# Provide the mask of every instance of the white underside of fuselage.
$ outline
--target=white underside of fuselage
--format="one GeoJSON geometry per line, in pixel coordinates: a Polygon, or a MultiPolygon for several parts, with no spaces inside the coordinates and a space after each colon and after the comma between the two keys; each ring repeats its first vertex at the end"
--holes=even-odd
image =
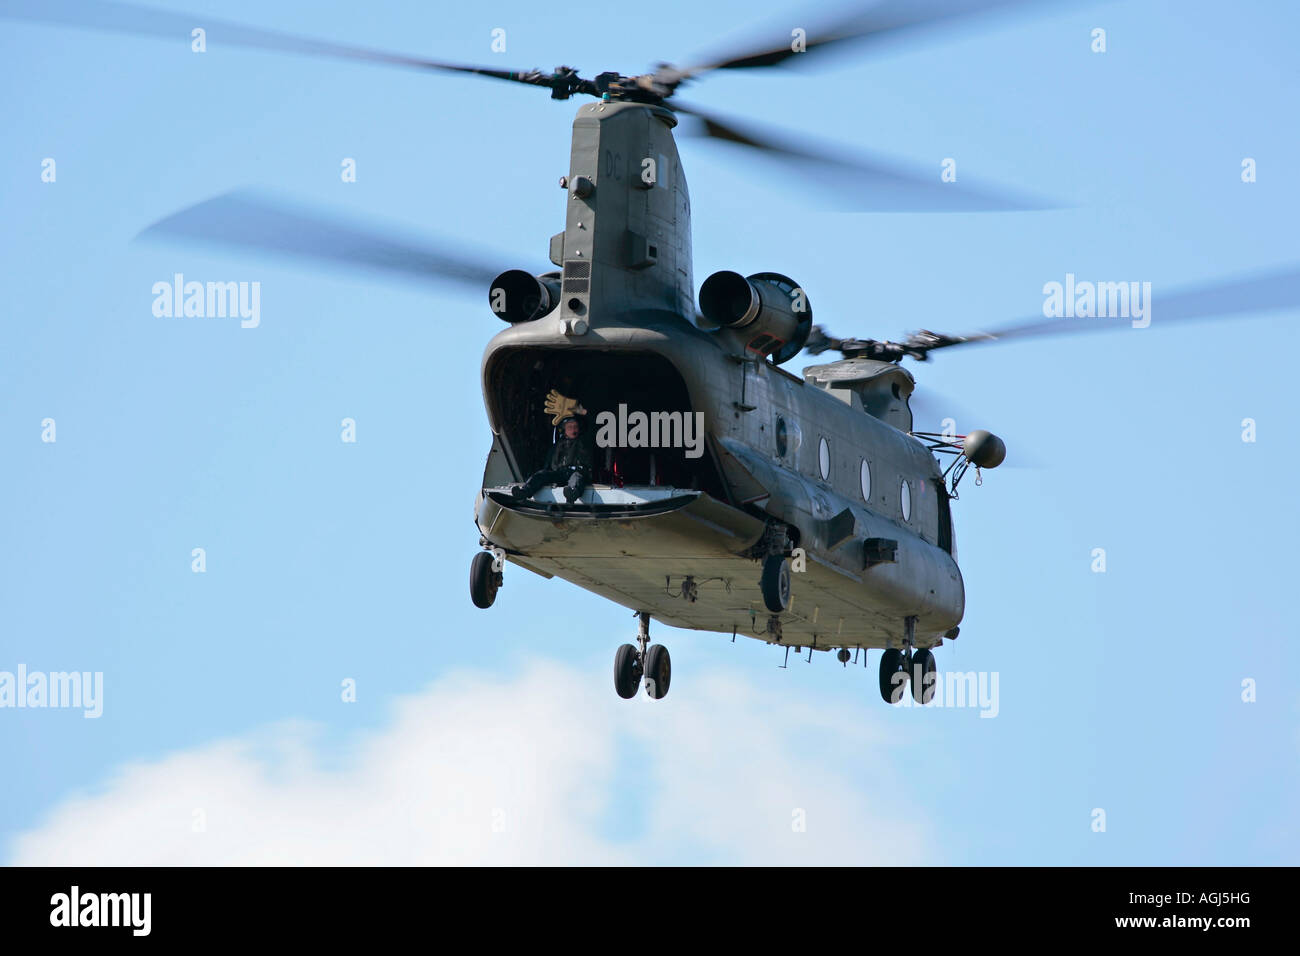
{"type": "MultiPolygon", "coordinates": [[[[559,488],[546,488],[527,501],[512,501],[507,487],[485,489],[478,504],[477,521],[487,543],[505,549],[507,561],[544,575],[557,577],[674,627],[741,635],[771,643],[820,649],[901,647],[906,613],[888,600],[886,589],[873,586],[873,567],[856,574],[809,553],[792,565],[790,605],[780,615],[779,638],[772,633],[760,586],[761,562],[744,554],[763,536],[764,521],[699,491],[659,487],[613,488],[599,485],[588,487],[575,505],[565,503],[559,488]]],[[[920,613],[915,646],[935,646],[951,623],[920,613]]]]}

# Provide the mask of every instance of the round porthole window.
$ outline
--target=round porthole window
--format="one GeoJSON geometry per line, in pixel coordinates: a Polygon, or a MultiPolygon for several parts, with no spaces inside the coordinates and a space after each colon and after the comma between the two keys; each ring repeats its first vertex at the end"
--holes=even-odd
{"type": "Polygon", "coordinates": [[[911,495],[909,483],[905,479],[901,486],[901,503],[902,515],[905,521],[910,520],[911,504],[911,495]]]}
{"type": "Polygon", "coordinates": [[[870,467],[867,461],[862,459],[860,469],[860,475],[861,491],[864,502],[870,502],[871,480],[870,467]]]}
{"type": "Polygon", "coordinates": [[[776,448],[778,457],[785,457],[788,450],[787,425],[784,417],[777,417],[775,432],[776,448]]]}
{"type": "Polygon", "coordinates": [[[828,480],[830,472],[830,454],[829,445],[826,439],[822,437],[819,442],[819,463],[821,478],[824,480],[828,480]]]}

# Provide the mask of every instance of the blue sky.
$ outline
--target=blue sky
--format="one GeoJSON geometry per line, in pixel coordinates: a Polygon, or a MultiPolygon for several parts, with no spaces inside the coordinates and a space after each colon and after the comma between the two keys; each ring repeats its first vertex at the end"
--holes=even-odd
{"type": "MultiPolygon", "coordinates": [[[[912,368],[920,387],[954,399],[959,428],[990,427],[1036,466],[967,479],[954,512],[968,602],[961,637],[938,653],[940,669],[999,673],[1000,710],[887,708],[870,669],[843,669],[826,655],[782,670],[774,647],[655,626],[674,656],[673,692],[662,702],[617,700],[608,674],[615,647],[636,633],[629,611],[513,568],[495,607],[479,612],[466,595],[466,567],[478,544],[471,511],[489,441],[478,384],[481,348],[499,327],[482,297],[240,254],[132,240],[145,226],[181,208],[241,186],[500,253],[502,267],[543,268],[550,234],[560,230],[573,101],[481,80],[187,44],[0,21],[6,321],[0,327],[0,669],[103,671],[105,713],[0,709],[0,852],[8,862],[243,861],[508,861],[1294,864],[1300,856],[1300,701],[1293,579],[1299,513],[1286,484],[1300,462],[1291,442],[1297,310],[1162,328],[1160,291],[1299,261],[1294,6],[1133,1],[1071,5],[961,33],[831,59],[827,68],[710,77],[689,90],[691,102],[935,170],[953,156],[961,175],[1058,199],[1058,211],[955,215],[847,214],[805,177],[716,144],[678,138],[692,194],[696,282],[719,268],[792,274],[836,334],[888,338],[918,327],[964,332],[1040,313],[1043,284],[1066,276],[1153,283],[1151,328],[958,350],[912,368]],[[202,280],[260,281],[262,325],[153,316],[151,286],[177,272],[202,280]],[[1092,28],[1107,29],[1107,53],[1090,52],[1092,28]],[[357,159],[357,183],[340,182],[342,158],[357,159]],[[1242,158],[1257,160],[1258,182],[1241,183],[1242,158]],[[207,573],[190,571],[194,547],[207,549],[207,573]],[[56,419],[57,442],[41,442],[42,419],[56,419]],[[346,417],[357,421],[357,443],[339,441],[346,417]],[[40,181],[45,157],[57,160],[57,182],[40,181]],[[1107,572],[1091,571],[1093,548],[1106,549],[1107,572]],[[1257,421],[1257,442],[1242,442],[1242,419],[1257,421]],[[357,703],[339,700],[346,678],[357,681],[357,703]]],[[[814,21],[784,4],[585,5],[558,14],[533,4],[187,2],[174,7],[273,29],[455,61],[629,72],[814,21]],[[504,55],[489,49],[494,27],[508,31],[504,55]]]]}

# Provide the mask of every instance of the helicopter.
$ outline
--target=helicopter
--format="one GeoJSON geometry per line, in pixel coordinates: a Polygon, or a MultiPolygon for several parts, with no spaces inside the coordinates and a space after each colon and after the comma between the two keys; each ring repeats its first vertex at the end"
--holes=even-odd
{"type": "MultiPolygon", "coordinates": [[[[951,5],[880,3],[806,37],[718,56],[686,69],[663,63],[643,75],[606,72],[584,79],[577,69],[506,71],[389,54],[204,19],[208,41],[484,77],[547,89],[554,100],[589,97],[574,114],[568,170],[562,177],[565,227],[549,239],[550,270],[506,269],[242,192],[219,196],[163,219],[142,231],[142,237],[209,241],[449,282],[487,294],[490,312],[507,325],[485,345],[480,372],[491,443],[473,512],[478,548],[468,571],[471,601],[486,611],[504,587],[506,565],[576,585],[634,611],[638,635],[615,652],[614,681],[618,696],[664,698],[672,682],[668,648],[650,641],[650,623],[741,636],[800,652],[833,652],[843,665],[879,648],[879,691],[887,703],[899,703],[908,687],[918,704],[930,702],[937,678],[936,648],[958,637],[966,603],[951,506],[966,471],[997,468],[1008,457],[1005,442],[985,429],[961,435],[917,431],[910,402],[917,384],[903,360],[924,361],[939,350],[1033,336],[1121,327],[1128,318],[1078,325],[1040,316],[991,330],[955,335],[922,330],[896,341],[835,337],[814,321],[808,292],[780,272],[716,272],[694,288],[690,195],[674,133],[684,118],[702,126],[704,135],[797,163],[821,158],[779,136],[681,102],[677,90],[715,71],[774,68],[827,47],[847,45],[1007,6],[1007,0],[965,0],[951,5]],[[588,456],[575,494],[562,494],[558,481],[523,495],[519,486],[546,466],[571,421],[588,456]],[[803,352],[841,356],[793,374],[785,366],[803,352]]],[[[1300,303],[1300,269],[1164,294],[1160,303],[1162,322],[1270,310],[1300,303]]],[[[851,163],[854,177],[881,186],[887,209],[1035,209],[1032,201],[1000,191],[948,188],[890,163],[851,163]]],[[[68,0],[4,5],[0,16],[160,36],[188,36],[195,18],[141,7],[68,0]]]]}

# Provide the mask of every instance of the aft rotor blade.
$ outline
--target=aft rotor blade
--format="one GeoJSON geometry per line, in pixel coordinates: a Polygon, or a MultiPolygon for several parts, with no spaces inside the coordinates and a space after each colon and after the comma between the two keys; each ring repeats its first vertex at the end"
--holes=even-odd
{"type": "Polygon", "coordinates": [[[849,156],[832,146],[819,146],[805,139],[760,128],[753,124],[727,119],[672,100],[671,108],[699,119],[704,136],[750,148],[785,163],[814,171],[813,181],[835,193],[838,204],[857,210],[897,212],[949,212],[1014,211],[1053,208],[1051,203],[1007,191],[972,187],[969,182],[941,182],[939,166],[928,172],[882,156],[849,156]]]}
{"type": "Polygon", "coordinates": [[[1032,318],[1003,327],[962,336],[943,337],[951,340],[928,346],[927,351],[951,346],[1120,329],[1137,326],[1154,328],[1166,323],[1234,316],[1249,316],[1263,312],[1300,308],[1300,265],[1291,265],[1275,270],[1173,291],[1165,296],[1154,286],[1149,297],[1143,294],[1142,316],[1134,317],[1130,293],[1129,315],[1116,317],[1032,318]]]}
{"type": "Polygon", "coordinates": [[[284,205],[249,192],[231,192],[206,201],[166,217],[143,230],[137,238],[170,240],[176,239],[262,251],[274,254],[393,274],[430,282],[454,283],[486,293],[493,278],[502,271],[482,259],[421,242],[400,240],[372,226],[363,226],[284,205]]]}
{"type": "Polygon", "coordinates": [[[0,18],[60,25],[166,39],[189,44],[193,29],[203,28],[210,48],[219,49],[222,44],[233,46],[357,61],[417,69],[468,73],[532,85],[552,86],[552,76],[536,71],[510,71],[455,64],[301,37],[281,32],[254,28],[204,15],[179,13],[143,6],[93,0],[0,0],[0,18]]]}
{"type": "MultiPolygon", "coordinates": [[[[885,0],[860,9],[832,23],[806,29],[802,45],[797,44],[789,28],[784,29],[780,43],[732,52],[708,59],[704,64],[680,71],[680,77],[687,78],[714,70],[759,68],[779,65],[817,50],[863,42],[888,40],[920,29],[954,25],[970,18],[1026,6],[1048,9],[1048,5],[1030,0],[885,0]]],[[[798,23],[792,17],[791,24],[798,28],[798,23]]]]}

